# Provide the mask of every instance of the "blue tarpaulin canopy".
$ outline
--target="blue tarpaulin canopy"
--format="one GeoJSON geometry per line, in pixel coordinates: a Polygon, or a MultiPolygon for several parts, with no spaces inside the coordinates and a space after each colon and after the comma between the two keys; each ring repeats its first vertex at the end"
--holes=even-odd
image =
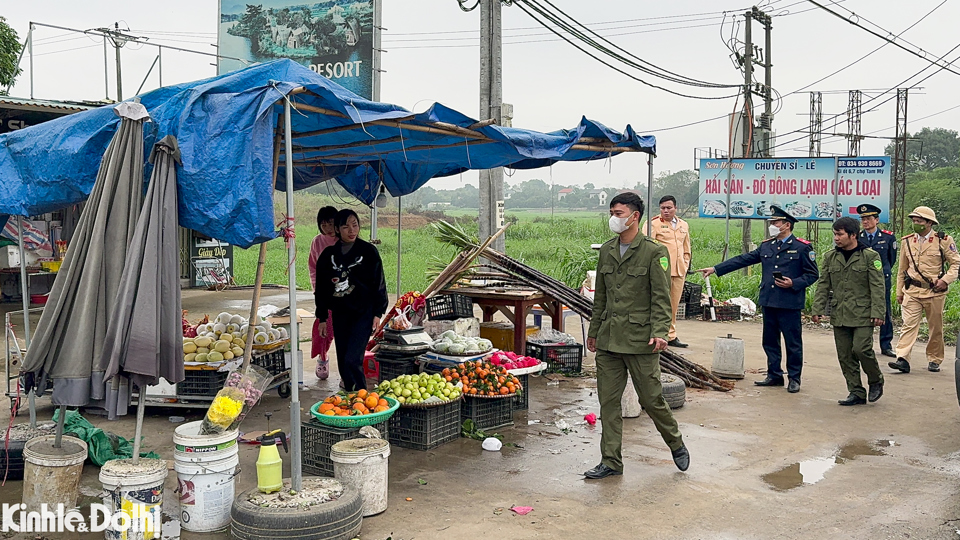
{"type": "MultiPolygon", "coordinates": [[[[365,100],[291,60],[277,60],[209,79],[165,87],[139,96],[153,120],[143,127],[146,149],[168,134],[177,137],[183,162],[177,169],[180,225],[244,248],[276,237],[273,204],[274,151],[280,148],[278,126],[282,126],[283,99],[291,99],[294,176],[296,190],[334,178],[348,191],[369,205],[375,198],[381,182],[394,197],[410,194],[432,178],[457,174],[465,170],[504,167],[527,169],[548,166],[556,162],[603,159],[624,151],[657,152],[654,136],[638,136],[628,124],[623,134],[583,117],[575,128],[548,133],[490,125],[439,104],[416,114],[394,105],[365,100]]],[[[102,156],[120,122],[110,107],[78,113],[0,136],[0,214],[31,215],[47,212],[85,200],[93,186],[102,156]]],[[[285,189],[282,155],[276,188],[285,189]]]]}

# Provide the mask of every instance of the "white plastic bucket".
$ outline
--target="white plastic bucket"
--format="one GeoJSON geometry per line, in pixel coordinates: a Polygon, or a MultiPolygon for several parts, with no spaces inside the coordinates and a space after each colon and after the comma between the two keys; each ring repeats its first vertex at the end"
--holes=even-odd
{"type": "Polygon", "coordinates": [[[227,458],[238,454],[238,445],[237,440],[239,432],[235,430],[217,435],[200,435],[202,420],[179,425],[174,431],[174,455],[177,462],[192,463],[208,462],[227,458]]]}
{"type": "Polygon", "coordinates": [[[161,510],[163,495],[163,485],[168,473],[166,461],[161,459],[140,458],[137,464],[131,459],[110,460],[101,467],[99,478],[105,490],[103,501],[111,513],[124,512],[130,519],[131,526],[124,531],[108,528],[105,532],[105,539],[110,540],[153,540],[155,532],[159,532],[162,526],[161,510]]]}
{"type": "Polygon", "coordinates": [[[58,504],[63,504],[65,509],[76,508],[79,484],[84,461],[87,456],[87,443],[74,437],[62,436],[61,449],[53,448],[56,435],[45,435],[28,440],[25,444],[22,453],[24,461],[24,470],[22,500],[29,510],[41,510],[41,504],[46,504],[48,508],[56,509],[58,504]]]}
{"type": "Polygon", "coordinates": [[[190,457],[201,457],[199,461],[185,461],[176,456],[174,467],[178,476],[178,490],[180,498],[180,525],[182,529],[193,532],[210,532],[224,529],[231,524],[231,509],[235,496],[235,478],[238,471],[239,458],[235,450],[231,455],[217,459],[205,459],[212,454],[197,454],[190,457]]]}
{"type": "Polygon", "coordinates": [[[390,443],[384,440],[362,438],[338,442],[332,446],[330,457],[334,464],[334,474],[336,479],[359,490],[363,503],[363,516],[366,517],[380,513],[387,509],[388,477],[388,458],[390,454],[390,443]]]}

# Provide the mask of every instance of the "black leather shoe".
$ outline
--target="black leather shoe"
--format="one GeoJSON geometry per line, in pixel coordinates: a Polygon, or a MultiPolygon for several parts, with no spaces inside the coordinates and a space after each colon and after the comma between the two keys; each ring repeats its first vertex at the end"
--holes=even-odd
{"type": "Polygon", "coordinates": [[[896,358],[897,356],[895,351],[891,349],[885,349],[887,350],[882,350],[881,355],[889,357],[896,358]]]}
{"type": "Polygon", "coordinates": [[[788,393],[798,393],[800,389],[800,381],[795,379],[790,379],[787,388],[788,393]]]}
{"type": "Polygon", "coordinates": [[[668,341],[668,346],[678,348],[687,348],[689,344],[682,343],[678,338],[674,338],[673,340],[668,341]]]}
{"type": "Polygon", "coordinates": [[[622,471],[618,471],[609,467],[602,463],[582,474],[588,479],[601,479],[613,475],[622,475],[622,471]]]}
{"type": "Polygon", "coordinates": [[[879,383],[877,384],[870,384],[869,387],[868,397],[868,401],[872,403],[878,401],[883,394],[883,383],[879,383]]]}
{"type": "Polygon", "coordinates": [[[933,372],[940,372],[940,365],[933,362],[929,362],[928,365],[928,371],[933,372]]]}
{"type": "Polygon", "coordinates": [[[842,406],[849,406],[866,404],[867,400],[864,398],[851,393],[847,398],[838,401],[838,404],[842,406]]]}
{"type": "Polygon", "coordinates": [[[910,373],[910,367],[909,363],[906,359],[902,358],[898,358],[895,362],[889,362],[888,365],[891,368],[899,371],[903,373],[910,373]]]}
{"type": "Polygon", "coordinates": [[[690,456],[687,448],[683,444],[679,449],[671,451],[674,461],[676,465],[680,471],[685,471],[689,468],[690,460],[690,456]]]}
{"type": "Polygon", "coordinates": [[[783,386],[784,382],[783,378],[778,378],[772,377],[768,375],[764,380],[760,381],[753,381],[756,386],[768,387],[777,386],[783,386]]]}

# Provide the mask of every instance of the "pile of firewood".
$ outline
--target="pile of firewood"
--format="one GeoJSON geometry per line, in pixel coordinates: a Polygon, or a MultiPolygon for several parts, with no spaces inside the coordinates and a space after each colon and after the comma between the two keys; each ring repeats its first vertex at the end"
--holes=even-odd
{"type": "Polygon", "coordinates": [[[660,352],[660,363],[661,371],[674,375],[683,380],[688,387],[703,389],[708,388],[725,392],[734,389],[734,381],[722,379],[714,375],[707,369],[700,365],[690,361],[669,349],[660,352]]]}

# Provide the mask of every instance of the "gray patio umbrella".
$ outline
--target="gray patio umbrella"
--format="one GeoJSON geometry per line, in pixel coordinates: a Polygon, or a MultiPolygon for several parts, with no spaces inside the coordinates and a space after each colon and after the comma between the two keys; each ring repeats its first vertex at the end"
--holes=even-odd
{"type": "Polygon", "coordinates": [[[113,109],[121,118],[120,125],[103,157],[95,184],[70,243],[25,359],[22,371],[27,373],[27,385],[43,390],[53,383],[52,402],[61,407],[60,420],[64,418],[63,407],[99,404],[105,397],[103,349],[107,323],[112,319],[128,247],[133,236],[141,206],[143,179],[143,122],[150,117],[140,103],[124,102],[113,109]]]}
{"type": "Polygon", "coordinates": [[[181,304],[179,286],[179,262],[176,164],[180,158],[175,136],[168,136],[155,145],[149,160],[154,165],[148,189],[127,254],[119,290],[115,300],[112,318],[108,321],[106,338],[102,354],[101,365],[105,365],[104,380],[109,383],[105,404],[111,420],[125,414],[131,383],[139,389],[136,429],[133,452],[134,462],[139,459],[146,390],[147,386],[158,384],[161,377],[174,384],[184,379],[182,349],[181,304]]]}
{"type": "Polygon", "coordinates": [[[157,385],[161,376],[172,384],[184,380],[180,295],[176,163],[180,160],[176,137],[168,136],[154,146],[149,160],[154,166],[135,232],[127,252],[119,289],[114,302],[111,318],[107,322],[107,331],[100,364],[106,366],[103,379],[109,382],[106,404],[110,419],[126,414],[129,394],[121,391],[131,383],[140,389],[141,399],[148,385],[157,385]]]}

